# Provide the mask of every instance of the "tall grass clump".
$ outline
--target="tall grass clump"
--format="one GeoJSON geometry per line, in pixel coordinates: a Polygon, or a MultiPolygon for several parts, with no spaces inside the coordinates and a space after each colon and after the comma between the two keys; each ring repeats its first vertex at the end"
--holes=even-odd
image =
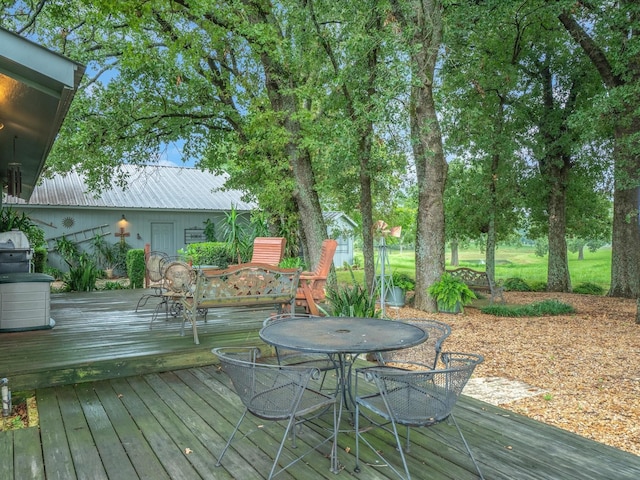
{"type": "Polygon", "coordinates": [[[375,318],[379,317],[380,313],[376,308],[376,301],[375,296],[369,294],[361,284],[357,282],[350,268],[352,280],[351,284],[339,284],[335,287],[327,286],[326,291],[326,300],[328,304],[329,312],[324,311],[322,312],[330,316],[353,317],[370,317],[375,318]]]}
{"type": "Polygon", "coordinates": [[[531,286],[524,280],[518,277],[510,277],[505,280],[503,284],[505,291],[511,291],[528,292],[532,291],[531,286]]]}
{"type": "Polygon", "coordinates": [[[553,299],[550,299],[525,305],[520,305],[516,306],[510,305],[495,304],[487,306],[481,309],[482,313],[495,316],[506,317],[533,317],[561,315],[575,313],[575,309],[570,305],[553,299]]]}
{"type": "Polygon", "coordinates": [[[604,288],[594,283],[588,282],[584,282],[573,288],[573,293],[585,294],[594,295],[604,295],[604,288]]]}

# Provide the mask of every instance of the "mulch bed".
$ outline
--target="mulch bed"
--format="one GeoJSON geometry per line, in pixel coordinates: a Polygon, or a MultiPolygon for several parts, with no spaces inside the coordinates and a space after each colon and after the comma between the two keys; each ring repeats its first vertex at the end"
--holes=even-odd
{"type": "Polygon", "coordinates": [[[635,454],[640,456],[640,325],[635,323],[636,300],[576,294],[506,292],[505,297],[508,304],[526,304],[551,298],[570,304],[576,309],[576,314],[546,317],[505,318],[482,314],[478,308],[466,307],[463,314],[426,313],[409,307],[388,309],[387,314],[393,318],[431,318],[449,323],[454,331],[444,344],[444,350],[480,353],[484,355],[486,361],[475,370],[474,377],[498,377],[523,382],[541,389],[546,393],[502,404],[504,408],[635,454]]]}

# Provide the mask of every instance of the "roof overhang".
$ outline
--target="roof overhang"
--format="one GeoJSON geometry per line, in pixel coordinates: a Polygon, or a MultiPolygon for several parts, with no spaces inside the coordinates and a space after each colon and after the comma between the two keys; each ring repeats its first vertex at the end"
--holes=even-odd
{"type": "Polygon", "coordinates": [[[0,28],[0,123],[3,127],[0,131],[0,176],[3,188],[7,185],[9,164],[18,164],[21,177],[21,193],[19,197],[28,200],[39,178],[50,150],[63,122],[85,70],[84,66],[4,29],[0,28]]]}

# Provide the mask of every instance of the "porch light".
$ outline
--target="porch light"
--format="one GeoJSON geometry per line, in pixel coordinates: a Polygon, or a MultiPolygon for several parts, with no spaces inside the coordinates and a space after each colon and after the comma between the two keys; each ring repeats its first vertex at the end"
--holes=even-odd
{"type": "Polygon", "coordinates": [[[125,237],[131,236],[130,235],[130,233],[125,231],[126,228],[128,224],[128,222],[124,214],[122,214],[122,217],[118,224],[120,231],[114,234],[115,236],[120,238],[120,242],[123,246],[125,242],[125,237]]]}

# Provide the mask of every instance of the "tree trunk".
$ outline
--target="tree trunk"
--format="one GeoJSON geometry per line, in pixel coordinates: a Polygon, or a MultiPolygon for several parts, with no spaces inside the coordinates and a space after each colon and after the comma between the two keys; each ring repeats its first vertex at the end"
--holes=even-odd
{"type": "Polygon", "coordinates": [[[566,238],[566,179],[568,172],[568,168],[557,168],[551,167],[547,177],[551,182],[551,189],[548,202],[548,230],[549,250],[548,261],[547,290],[555,292],[571,292],[571,286],[568,265],[566,238]]]}
{"type": "Polygon", "coordinates": [[[427,311],[437,311],[435,302],[427,293],[427,288],[439,279],[445,268],[445,236],[444,193],[447,171],[447,166],[444,156],[441,133],[433,96],[433,82],[435,66],[442,37],[442,4],[435,0],[416,0],[401,6],[399,1],[395,0],[392,3],[396,17],[407,31],[413,32],[409,42],[412,66],[412,82],[409,113],[413,153],[416,166],[418,193],[418,205],[415,260],[416,270],[416,288],[413,306],[417,309],[427,311]]]}
{"type": "Polygon", "coordinates": [[[455,267],[459,266],[459,245],[457,239],[454,239],[450,241],[451,254],[450,264],[455,267]]]}
{"type": "MultiPolygon", "coordinates": [[[[608,295],[616,297],[634,298],[640,296],[640,289],[638,284],[640,276],[639,266],[640,262],[640,236],[638,220],[638,202],[640,189],[636,187],[623,189],[618,186],[614,192],[611,279],[611,286],[608,295]]],[[[617,167],[622,163],[617,161],[617,167]]]]}
{"type": "MultiPolygon", "coordinates": [[[[637,153],[637,140],[633,140],[640,132],[640,120],[634,111],[639,103],[637,87],[626,91],[622,103],[610,117],[614,122],[614,160],[615,180],[614,199],[610,296],[636,298],[640,296],[640,235],[638,217],[640,157],[637,153]]],[[[581,47],[598,71],[606,87],[610,90],[628,86],[637,85],[640,80],[640,72],[638,55],[629,53],[627,45],[634,36],[634,41],[640,33],[635,26],[638,20],[638,10],[629,9],[632,2],[622,1],[613,6],[624,12],[627,25],[617,26],[624,41],[616,48],[604,49],[589,35],[568,11],[561,13],[558,18],[567,31],[581,47]],[[612,65],[613,59],[618,64],[617,71],[612,65]]]]}

